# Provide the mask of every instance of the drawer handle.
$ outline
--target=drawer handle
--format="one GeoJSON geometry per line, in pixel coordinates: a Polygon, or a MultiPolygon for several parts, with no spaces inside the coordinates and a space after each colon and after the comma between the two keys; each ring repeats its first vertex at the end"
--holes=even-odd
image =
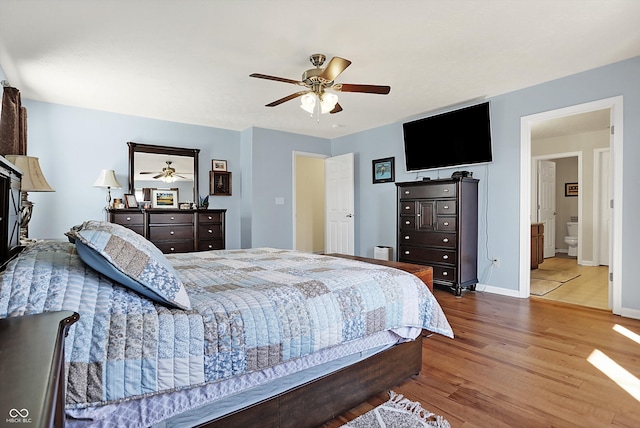
{"type": "Polygon", "coordinates": [[[443,276],[448,276],[448,272],[443,272],[443,276]]]}
{"type": "Polygon", "coordinates": [[[130,217],[126,217],[127,222],[128,221],[131,221],[131,218],[130,217]]]}
{"type": "Polygon", "coordinates": [[[447,193],[448,191],[449,193],[449,189],[444,189],[443,192],[447,193]]]}
{"type": "Polygon", "coordinates": [[[444,238],[442,241],[445,243],[448,243],[449,241],[449,239],[448,238],[444,238]]]}
{"type": "Polygon", "coordinates": [[[210,228],[208,231],[209,234],[212,234],[213,232],[210,228]]]}
{"type": "Polygon", "coordinates": [[[174,231],[172,229],[170,232],[170,235],[174,235],[174,231]]]}
{"type": "Polygon", "coordinates": [[[410,251],[409,250],[405,250],[404,253],[405,255],[409,255],[410,253],[410,251]]]}
{"type": "Polygon", "coordinates": [[[170,220],[175,220],[175,217],[172,216],[171,218],[170,216],[170,220]]]}
{"type": "Polygon", "coordinates": [[[444,255],[441,257],[445,260],[446,260],[450,257],[448,255],[444,255]]]}
{"type": "Polygon", "coordinates": [[[405,210],[409,210],[412,208],[409,206],[405,206],[405,210]]]}
{"type": "Polygon", "coordinates": [[[208,247],[209,249],[213,249],[213,245],[211,244],[209,244],[208,247]]]}
{"type": "Polygon", "coordinates": [[[410,194],[410,191],[409,190],[405,190],[405,194],[408,195],[410,194]]]}
{"type": "Polygon", "coordinates": [[[446,205],[442,208],[447,209],[449,209],[449,207],[450,206],[446,205]]]}
{"type": "Polygon", "coordinates": [[[421,214],[419,213],[418,212],[417,217],[421,217],[421,214]]]}
{"type": "Polygon", "coordinates": [[[409,240],[410,238],[410,236],[408,235],[404,237],[405,240],[409,240]]]}
{"type": "Polygon", "coordinates": [[[174,247],[170,247],[170,251],[175,251],[175,248],[174,247]]]}
{"type": "Polygon", "coordinates": [[[444,226],[449,226],[449,222],[444,222],[444,224],[443,222],[444,226]]]}
{"type": "Polygon", "coordinates": [[[411,224],[411,222],[409,221],[405,221],[406,226],[407,225],[411,224]]]}
{"type": "Polygon", "coordinates": [[[208,216],[208,219],[211,220],[212,220],[212,216],[208,216]]]}

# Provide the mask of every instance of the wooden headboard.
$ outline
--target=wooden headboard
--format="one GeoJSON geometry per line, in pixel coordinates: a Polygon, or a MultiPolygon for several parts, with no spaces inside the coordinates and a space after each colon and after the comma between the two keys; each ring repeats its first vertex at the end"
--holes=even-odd
{"type": "Polygon", "coordinates": [[[21,201],[21,196],[20,191],[22,172],[0,155],[0,270],[2,270],[8,261],[18,253],[22,248],[20,241],[21,201]]]}

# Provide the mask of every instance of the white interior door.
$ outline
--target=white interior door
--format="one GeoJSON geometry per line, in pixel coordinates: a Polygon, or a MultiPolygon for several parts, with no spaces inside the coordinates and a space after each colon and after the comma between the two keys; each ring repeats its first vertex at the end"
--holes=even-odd
{"type": "Polygon", "coordinates": [[[354,203],[354,156],[353,152],[325,159],[325,182],[326,202],[325,252],[330,253],[339,253],[349,255],[354,255],[355,230],[354,203]]]}
{"type": "Polygon", "coordinates": [[[544,258],[555,257],[556,205],[555,192],[556,186],[556,166],[555,162],[543,160],[538,160],[538,222],[544,223],[544,258]]]}
{"type": "Polygon", "coordinates": [[[599,174],[600,179],[598,184],[599,188],[599,223],[598,232],[599,236],[598,255],[598,265],[609,265],[610,255],[610,240],[609,238],[611,229],[610,214],[611,208],[610,203],[611,199],[610,158],[610,150],[604,150],[599,152],[599,165],[600,169],[599,174]]]}

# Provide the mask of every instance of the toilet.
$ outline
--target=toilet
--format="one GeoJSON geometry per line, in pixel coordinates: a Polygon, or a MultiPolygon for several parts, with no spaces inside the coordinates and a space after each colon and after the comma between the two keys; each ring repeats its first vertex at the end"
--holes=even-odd
{"type": "Polygon", "coordinates": [[[578,227],[579,223],[571,221],[566,223],[567,225],[567,230],[568,236],[565,236],[564,241],[568,246],[568,256],[577,256],[578,234],[578,227]]]}

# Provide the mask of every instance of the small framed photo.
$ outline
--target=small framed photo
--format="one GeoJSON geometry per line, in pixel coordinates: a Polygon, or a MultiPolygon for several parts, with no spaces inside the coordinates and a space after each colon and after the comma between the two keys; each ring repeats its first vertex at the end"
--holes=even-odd
{"type": "Polygon", "coordinates": [[[178,190],[171,190],[153,189],[152,192],[152,208],[178,208],[178,190]]]}
{"type": "Polygon", "coordinates": [[[225,160],[212,160],[212,171],[221,172],[226,172],[227,170],[227,161],[225,160]]]}
{"type": "Polygon", "coordinates": [[[388,158],[378,159],[372,161],[372,170],[373,184],[381,183],[394,182],[395,180],[394,165],[395,157],[390,157],[388,158]]]}
{"type": "Polygon", "coordinates": [[[125,201],[125,206],[127,209],[134,208],[138,208],[138,203],[134,194],[126,194],[124,195],[125,201]]]}
{"type": "Polygon", "coordinates": [[[578,183],[573,182],[575,183],[565,183],[565,197],[569,197],[578,196],[579,192],[578,183]]]}

